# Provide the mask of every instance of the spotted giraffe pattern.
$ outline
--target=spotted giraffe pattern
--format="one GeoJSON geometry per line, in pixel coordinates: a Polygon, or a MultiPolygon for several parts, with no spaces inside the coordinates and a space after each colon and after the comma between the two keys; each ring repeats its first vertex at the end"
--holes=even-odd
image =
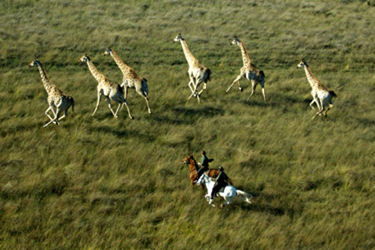
{"type": "Polygon", "coordinates": [[[52,123],[59,125],[59,120],[60,120],[68,116],[68,110],[71,106],[74,112],[74,99],[70,96],[64,94],[55,84],[51,82],[44,68],[40,62],[36,59],[29,63],[29,67],[37,67],[40,73],[41,79],[48,96],[47,100],[49,107],[45,112],[46,116],[51,120],[43,126],[46,127],[52,123]],[[54,119],[49,115],[49,111],[53,113],[54,119]],[[63,111],[64,115],[60,117],[60,116],[63,111]]]}
{"type": "Polygon", "coordinates": [[[180,34],[175,37],[174,42],[181,43],[182,47],[184,53],[189,66],[189,68],[188,72],[190,80],[188,84],[189,88],[191,89],[192,93],[189,97],[188,100],[193,96],[197,97],[199,103],[200,101],[200,95],[207,86],[207,83],[210,79],[211,74],[211,70],[206,67],[199,62],[190,51],[186,42],[181,35],[182,34],[180,34]],[[198,88],[202,82],[203,83],[204,83],[203,89],[199,92],[198,93],[198,88]]]}
{"type": "Polygon", "coordinates": [[[240,71],[240,73],[237,77],[232,83],[226,91],[227,92],[231,91],[230,90],[236,82],[238,82],[240,91],[243,91],[239,81],[243,78],[246,78],[251,81],[252,85],[252,91],[248,98],[248,100],[252,97],[255,91],[257,85],[260,83],[262,90],[263,98],[265,102],[266,100],[265,91],[264,87],[265,81],[265,75],[263,71],[257,68],[256,67],[253,63],[249,56],[245,46],[244,43],[237,38],[235,38],[231,41],[231,45],[237,45],[240,47],[243,61],[243,66],[240,71]]]}
{"type": "Polygon", "coordinates": [[[125,99],[127,99],[128,89],[129,88],[135,89],[137,93],[145,99],[148,110],[148,111],[151,115],[151,110],[149,104],[148,88],[147,79],[137,75],[132,67],[131,67],[122,61],[121,59],[113,49],[108,48],[104,51],[103,55],[111,55],[118,67],[119,67],[123,74],[123,78],[121,86],[124,87],[125,97],[125,99]]]}
{"type": "Polygon", "coordinates": [[[314,107],[313,106],[314,103],[316,103],[318,110],[313,118],[313,119],[317,116],[322,114],[326,109],[324,116],[326,116],[328,111],[333,107],[333,97],[337,97],[334,91],[330,91],[329,89],[322,85],[320,81],[314,76],[310,68],[304,60],[300,60],[302,61],[297,65],[297,68],[304,68],[308,82],[309,82],[312,89],[311,94],[313,98],[312,102],[310,103],[310,107],[315,111],[316,111],[314,107]]]}
{"type": "Polygon", "coordinates": [[[104,95],[106,98],[108,103],[108,107],[111,111],[114,117],[116,118],[118,117],[118,113],[121,107],[125,105],[127,109],[129,117],[133,119],[130,112],[126,99],[124,98],[124,94],[123,90],[120,85],[116,84],[111,81],[103,74],[99,72],[91,60],[86,54],[80,58],[79,62],[86,62],[91,73],[98,83],[97,88],[97,104],[92,116],[96,113],[100,102],[101,95],[104,95]],[[110,99],[120,104],[117,109],[115,113],[112,108],[110,99]]]}

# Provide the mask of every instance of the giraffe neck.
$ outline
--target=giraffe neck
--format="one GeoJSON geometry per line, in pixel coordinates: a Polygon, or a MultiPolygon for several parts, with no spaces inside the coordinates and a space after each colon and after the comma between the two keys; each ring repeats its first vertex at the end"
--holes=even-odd
{"type": "Polygon", "coordinates": [[[199,65],[199,62],[194,56],[189,49],[185,40],[181,40],[181,43],[183,50],[184,53],[187,61],[189,65],[189,67],[193,67],[197,65],[198,63],[199,65]]]}
{"type": "Polygon", "coordinates": [[[91,73],[95,79],[99,82],[100,82],[106,77],[100,72],[99,72],[90,59],[89,61],[88,59],[87,64],[91,73]]]}
{"type": "Polygon", "coordinates": [[[132,71],[133,70],[132,67],[131,67],[123,62],[119,56],[112,50],[112,53],[110,53],[115,62],[118,66],[122,72],[124,74],[122,75],[127,75],[129,71],[132,71]]]}
{"type": "Polygon", "coordinates": [[[243,63],[245,67],[250,67],[251,63],[252,65],[252,60],[251,60],[245,47],[242,41],[240,41],[239,47],[240,47],[242,55],[243,63]]]}
{"type": "Polygon", "coordinates": [[[44,68],[43,67],[39,62],[38,65],[37,64],[40,73],[41,79],[47,93],[49,94],[55,86],[49,79],[46,73],[44,68]]]}
{"type": "Polygon", "coordinates": [[[309,66],[305,65],[304,64],[304,69],[308,80],[312,88],[313,88],[319,84],[320,82],[313,74],[310,69],[309,66]]]}

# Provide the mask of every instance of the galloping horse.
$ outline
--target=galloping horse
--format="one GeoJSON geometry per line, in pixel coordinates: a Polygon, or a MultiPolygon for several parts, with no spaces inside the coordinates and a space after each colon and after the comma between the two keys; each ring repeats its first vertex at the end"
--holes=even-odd
{"type": "MultiPolygon", "coordinates": [[[[221,193],[221,191],[217,193],[219,196],[223,197],[223,198],[226,202],[220,206],[222,209],[225,205],[232,204],[231,199],[238,195],[242,196],[244,201],[248,203],[252,203],[251,202],[252,195],[245,192],[237,189],[233,186],[231,185],[227,185],[221,193]]],[[[205,184],[207,189],[208,193],[205,197],[210,205],[215,206],[212,202],[211,196],[212,190],[215,184],[215,183],[209,176],[204,173],[199,179],[196,184],[200,185],[205,184]]]]}
{"type": "MultiPolygon", "coordinates": [[[[200,168],[194,158],[193,155],[190,155],[182,160],[183,163],[189,165],[190,174],[191,186],[193,189],[196,180],[198,179],[198,171],[200,168]]],[[[210,169],[206,172],[209,177],[216,178],[220,172],[220,170],[218,169],[210,169]]],[[[225,180],[228,184],[233,185],[233,184],[230,178],[228,176],[226,180],[225,180]]]]}

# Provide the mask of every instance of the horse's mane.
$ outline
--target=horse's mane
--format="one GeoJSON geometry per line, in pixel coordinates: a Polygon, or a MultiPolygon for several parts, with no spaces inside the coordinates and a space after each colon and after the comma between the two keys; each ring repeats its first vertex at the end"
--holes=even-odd
{"type": "Polygon", "coordinates": [[[196,161],[193,156],[192,154],[190,157],[191,162],[192,161],[193,161],[195,169],[196,169],[197,172],[198,170],[198,166],[197,168],[198,165],[196,161]]]}

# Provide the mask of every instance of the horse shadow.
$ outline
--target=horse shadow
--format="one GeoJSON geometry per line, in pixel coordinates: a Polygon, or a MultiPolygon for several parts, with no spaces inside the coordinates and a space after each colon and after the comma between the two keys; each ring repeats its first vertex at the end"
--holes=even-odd
{"type": "Polygon", "coordinates": [[[253,196],[251,205],[244,202],[238,202],[239,200],[235,201],[233,205],[229,205],[234,207],[234,209],[246,210],[249,212],[253,212],[266,213],[270,214],[274,216],[283,216],[288,215],[289,217],[293,217],[298,214],[301,214],[303,211],[303,207],[297,205],[293,207],[286,204],[282,206],[275,206],[258,202],[260,200],[264,200],[265,202],[269,202],[275,199],[280,199],[279,195],[263,194],[264,193],[255,192],[251,192],[252,196],[253,196]]]}

